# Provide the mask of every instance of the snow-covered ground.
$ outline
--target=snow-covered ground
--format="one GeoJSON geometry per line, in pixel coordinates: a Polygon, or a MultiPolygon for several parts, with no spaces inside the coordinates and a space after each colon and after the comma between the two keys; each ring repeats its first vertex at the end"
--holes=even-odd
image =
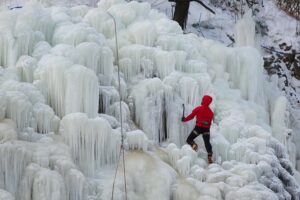
{"type": "MultiPolygon", "coordinates": [[[[233,21],[221,19],[212,20],[211,14],[201,14],[201,21],[211,20],[207,25],[214,23],[215,29],[200,29],[205,36],[189,26],[188,31],[197,34],[183,34],[178,24],[168,19],[168,3],[150,2],[154,7],[159,7],[163,12],[152,9],[149,3],[126,2],[119,0],[102,0],[96,9],[85,6],[67,7],[45,7],[36,3],[31,3],[20,9],[9,10],[3,7],[0,16],[0,117],[0,199],[33,200],[104,200],[111,199],[114,171],[118,162],[121,138],[120,115],[125,133],[125,153],[127,194],[129,200],[168,200],[220,199],[233,200],[240,199],[251,200],[300,199],[299,174],[296,170],[297,164],[297,151],[288,126],[287,99],[277,86],[277,82],[264,73],[262,54],[258,49],[250,46],[226,47],[230,41],[225,33],[233,34],[233,21]],[[207,165],[205,148],[201,138],[196,139],[200,147],[198,154],[184,143],[195,122],[181,123],[182,103],[186,104],[186,112],[190,112],[194,106],[199,104],[204,93],[213,96],[214,123],[211,129],[211,139],[213,147],[215,164],[207,165]],[[114,23],[111,15],[116,18],[118,46],[116,49],[114,23]],[[121,89],[118,88],[117,64],[121,71],[121,89]],[[119,109],[121,99],[122,114],[119,109]]],[[[241,21],[237,29],[240,45],[253,40],[254,22],[249,18],[241,21]],[[247,28],[249,32],[243,31],[243,26],[247,28]]],[[[120,160],[114,191],[114,199],[125,199],[123,165],[120,160]]],[[[193,4],[189,24],[200,21],[197,6],[193,4]]],[[[232,19],[229,12],[222,17],[232,19]]],[[[220,16],[222,11],[217,9],[220,16]]]]}

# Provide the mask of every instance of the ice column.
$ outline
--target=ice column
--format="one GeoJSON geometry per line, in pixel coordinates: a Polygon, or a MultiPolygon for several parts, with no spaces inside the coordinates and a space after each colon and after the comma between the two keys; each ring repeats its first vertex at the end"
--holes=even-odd
{"type": "Polygon", "coordinates": [[[4,143],[10,140],[16,140],[17,138],[17,133],[15,129],[16,129],[15,124],[12,120],[8,119],[3,119],[5,120],[1,120],[0,127],[0,144],[4,143]]]}
{"type": "Polygon", "coordinates": [[[108,122],[104,119],[100,118],[88,119],[86,115],[82,113],[72,113],[64,117],[61,122],[60,132],[64,138],[66,143],[71,147],[72,156],[76,163],[86,175],[91,176],[94,174],[95,170],[102,166],[107,164],[111,164],[115,162],[117,157],[120,139],[120,135],[115,133],[110,126],[108,122]]]}
{"type": "Polygon", "coordinates": [[[56,132],[58,131],[59,124],[60,120],[55,114],[53,110],[50,106],[44,104],[38,103],[33,106],[33,115],[36,121],[36,127],[34,127],[37,132],[40,133],[48,133],[53,131],[56,132]]]}
{"type": "MultiPolygon", "coordinates": [[[[114,23],[112,18],[108,15],[106,11],[99,7],[100,8],[90,9],[88,12],[85,16],[83,21],[94,27],[95,27],[96,30],[101,33],[107,38],[111,38],[115,35],[114,32],[114,23]]],[[[118,31],[122,30],[124,27],[124,25],[120,22],[122,21],[118,21],[117,26],[118,31]]]]}
{"type": "Polygon", "coordinates": [[[15,51],[13,49],[14,42],[15,42],[11,28],[9,25],[11,21],[9,19],[9,15],[5,16],[7,17],[5,19],[2,13],[0,24],[1,35],[0,38],[0,46],[2,47],[0,50],[0,66],[8,67],[13,65],[15,61],[16,55],[15,51]]]}
{"type": "Polygon", "coordinates": [[[10,91],[6,93],[7,95],[7,102],[6,117],[12,119],[16,122],[18,128],[21,130],[26,127],[32,127],[33,113],[33,106],[28,97],[22,93],[20,92],[14,91],[10,91]]]}
{"type": "Polygon", "coordinates": [[[271,115],[271,120],[272,130],[276,138],[280,140],[282,143],[284,140],[286,136],[287,138],[288,131],[286,127],[286,116],[287,112],[286,110],[287,100],[283,95],[276,100],[274,107],[273,112],[271,115]]]}
{"type": "Polygon", "coordinates": [[[62,117],[66,114],[74,112],[85,112],[88,116],[93,117],[97,116],[98,106],[99,92],[98,83],[98,79],[94,72],[82,66],[78,65],[73,65],[72,62],[65,58],[51,55],[48,55],[43,57],[39,63],[39,68],[36,73],[36,76],[39,76],[42,82],[42,88],[43,92],[47,99],[48,104],[54,109],[58,116],[62,117]]]}
{"type": "Polygon", "coordinates": [[[0,121],[1,121],[5,118],[6,112],[6,107],[7,99],[5,93],[1,91],[0,94],[0,121]]]}
{"type": "Polygon", "coordinates": [[[129,35],[130,39],[133,43],[140,44],[147,46],[153,46],[157,36],[156,28],[155,28],[154,24],[149,21],[143,21],[141,22],[137,22],[132,24],[128,27],[129,35]]]}
{"type": "Polygon", "coordinates": [[[100,86],[100,90],[99,105],[99,113],[107,113],[108,108],[114,103],[118,101],[120,99],[118,91],[114,87],[110,86],[100,86]]]}
{"type": "Polygon", "coordinates": [[[5,67],[12,66],[16,63],[18,58],[22,55],[30,55],[36,42],[46,39],[49,41],[52,34],[53,24],[49,14],[45,9],[40,8],[33,11],[33,7],[29,6],[23,8],[22,12],[9,11],[1,13],[0,18],[0,26],[1,34],[0,41],[1,47],[3,47],[0,51],[0,65],[5,67]]]}
{"type": "Polygon", "coordinates": [[[33,85],[29,83],[19,82],[10,80],[3,83],[0,87],[3,90],[7,92],[1,94],[3,95],[1,103],[5,103],[2,108],[6,111],[5,116],[15,121],[18,129],[21,130],[24,128],[31,127],[36,131],[40,133],[47,133],[53,131],[57,131],[59,122],[59,118],[56,116],[51,107],[45,104],[45,100],[43,96],[39,90],[33,85]]]}
{"type": "Polygon", "coordinates": [[[22,81],[27,82],[28,82],[32,83],[34,78],[33,77],[34,71],[37,66],[37,60],[29,56],[21,56],[18,61],[16,65],[17,68],[22,81]]]}
{"type": "Polygon", "coordinates": [[[39,151],[42,149],[37,149],[35,145],[31,145],[27,142],[15,141],[10,141],[0,145],[0,185],[8,191],[13,194],[17,191],[18,185],[22,177],[24,170],[29,163],[34,161],[42,166],[46,166],[48,164],[47,159],[47,154],[43,151],[39,151]]]}
{"type": "Polygon", "coordinates": [[[147,77],[151,77],[152,74],[153,76],[153,72],[154,62],[153,64],[154,56],[154,48],[144,46],[135,44],[136,45],[131,45],[123,47],[120,50],[120,68],[123,73],[124,73],[125,77],[126,80],[130,81],[132,77],[136,76],[140,73],[144,72],[146,78],[147,77]]]}
{"type": "Polygon", "coordinates": [[[276,99],[275,104],[273,110],[271,114],[271,120],[272,132],[277,139],[286,147],[289,154],[290,159],[295,165],[296,161],[296,147],[294,143],[293,142],[293,134],[292,130],[287,128],[287,121],[286,121],[289,117],[289,113],[287,110],[287,102],[288,104],[286,97],[282,96],[281,96],[276,99]]]}
{"type": "Polygon", "coordinates": [[[50,169],[40,169],[35,175],[33,182],[32,200],[62,200],[66,199],[66,191],[65,186],[63,180],[61,176],[58,172],[49,170],[50,169]]]}
{"type": "Polygon", "coordinates": [[[162,79],[168,75],[175,70],[176,60],[175,55],[171,52],[159,50],[155,52],[154,56],[156,69],[157,69],[159,77],[162,79]]]}
{"type": "MultiPolygon", "coordinates": [[[[100,73],[107,77],[112,76],[112,73],[114,68],[113,64],[113,60],[114,60],[112,51],[107,47],[100,47],[97,43],[91,42],[86,42],[78,45],[76,48],[80,53],[81,57],[82,55],[84,59],[84,65],[89,68],[93,70],[97,75],[100,73]]],[[[107,86],[109,83],[109,79],[106,84],[107,86]]]]}
{"type": "Polygon", "coordinates": [[[147,135],[149,139],[153,140],[158,143],[165,139],[164,120],[165,113],[164,112],[164,87],[162,81],[157,78],[152,79],[148,79],[143,81],[132,89],[131,95],[133,99],[134,107],[134,117],[135,121],[147,135]]]}
{"type": "Polygon", "coordinates": [[[252,17],[252,13],[250,9],[243,17],[242,19],[238,21],[235,28],[236,30],[236,38],[235,38],[237,46],[250,46],[254,47],[256,46],[255,39],[255,23],[252,17]]]}
{"type": "Polygon", "coordinates": [[[97,77],[94,72],[82,66],[78,65],[74,65],[71,69],[67,70],[65,74],[66,78],[65,91],[65,114],[76,112],[82,112],[86,113],[89,117],[94,117],[97,115],[98,107],[99,92],[98,81],[97,77]]]}
{"type": "Polygon", "coordinates": [[[240,89],[244,98],[251,101],[256,102],[266,108],[267,97],[265,97],[265,92],[263,72],[263,60],[261,56],[258,51],[254,48],[250,47],[243,47],[241,48],[237,48],[232,51],[227,64],[227,69],[230,75],[230,79],[231,79],[235,87],[240,89]]]}
{"type": "MultiPolygon", "coordinates": [[[[110,106],[107,113],[112,116],[113,116],[120,121],[120,115],[121,117],[120,108],[120,102],[118,102],[120,101],[116,102],[110,106]]],[[[123,122],[127,123],[130,119],[130,113],[128,105],[124,102],[122,100],[121,104],[122,114],[122,118],[123,122]]]]}

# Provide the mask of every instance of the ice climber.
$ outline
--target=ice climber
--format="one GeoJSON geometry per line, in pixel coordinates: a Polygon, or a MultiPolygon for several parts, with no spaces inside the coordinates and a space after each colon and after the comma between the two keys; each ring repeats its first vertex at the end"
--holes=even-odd
{"type": "Polygon", "coordinates": [[[193,119],[196,115],[196,125],[195,127],[188,137],[186,141],[193,149],[193,150],[197,151],[198,147],[198,146],[194,141],[195,138],[201,134],[202,134],[205,145],[206,150],[208,154],[208,163],[210,164],[213,162],[212,157],[213,153],[212,151],[212,147],[210,141],[210,128],[213,118],[214,114],[210,108],[209,105],[210,105],[212,101],[212,97],[207,95],[205,95],[202,99],[202,101],[201,106],[197,106],[197,107],[193,109],[192,113],[186,117],[182,117],[182,122],[186,122],[193,119]]]}

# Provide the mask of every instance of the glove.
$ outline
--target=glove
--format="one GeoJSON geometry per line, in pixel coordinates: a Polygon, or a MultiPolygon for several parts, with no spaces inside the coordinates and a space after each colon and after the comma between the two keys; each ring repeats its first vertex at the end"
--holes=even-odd
{"type": "Polygon", "coordinates": [[[184,122],[185,117],[183,117],[182,116],[181,121],[184,122]]]}

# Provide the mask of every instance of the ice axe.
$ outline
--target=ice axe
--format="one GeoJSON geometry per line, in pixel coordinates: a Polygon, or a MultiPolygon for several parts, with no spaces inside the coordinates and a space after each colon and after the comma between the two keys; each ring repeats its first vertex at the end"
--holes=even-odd
{"type": "Polygon", "coordinates": [[[184,118],[185,106],[186,105],[182,104],[183,109],[182,118],[183,119],[184,118]]]}

